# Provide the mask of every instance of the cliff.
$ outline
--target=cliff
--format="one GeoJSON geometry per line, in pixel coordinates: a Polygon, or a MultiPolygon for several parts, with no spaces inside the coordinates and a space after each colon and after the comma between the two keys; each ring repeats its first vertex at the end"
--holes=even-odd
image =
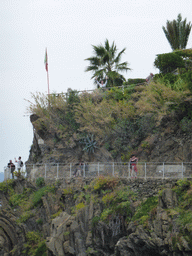
{"type": "Polygon", "coordinates": [[[32,184],[24,179],[10,180],[0,184],[0,198],[1,202],[0,219],[0,255],[29,255],[70,256],[74,255],[81,256],[85,255],[106,256],[110,255],[117,256],[131,255],[135,256],[140,255],[192,255],[191,223],[192,221],[191,207],[192,193],[192,181],[188,180],[144,180],[138,179],[133,181],[125,179],[109,178],[100,177],[96,179],[83,179],[79,178],[68,180],[60,180],[50,184],[45,184],[42,178],[37,179],[36,184],[32,184]]]}
{"type": "Polygon", "coordinates": [[[60,94],[59,96],[53,95],[47,96],[34,96],[36,104],[31,105],[30,112],[31,113],[30,120],[33,126],[34,132],[34,138],[27,164],[40,163],[78,163],[80,160],[84,162],[128,162],[132,153],[136,154],[140,161],[155,162],[191,162],[192,154],[192,137],[191,130],[192,126],[191,115],[192,111],[191,98],[191,93],[183,86],[183,90],[172,89],[163,84],[153,82],[147,86],[130,86],[124,89],[114,88],[104,91],[100,90],[96,90],[91,93],[86,92],[81,94],[71,90],[66,98],[60,94]]]}

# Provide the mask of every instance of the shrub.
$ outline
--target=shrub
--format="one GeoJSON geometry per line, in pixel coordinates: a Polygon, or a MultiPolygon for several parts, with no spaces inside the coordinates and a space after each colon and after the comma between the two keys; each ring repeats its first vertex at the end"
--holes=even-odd
{"type": "Polygon", "coordinates": [[[26,238],[27,242],[24,245],[25,248],[23,252],[25,254],[23,255],[36,256],[44,256],[48,255],[46,253],[47,248],[45,242],[45,241],[42,237],[40,233],[32,231],[33,232],[29,232],[26,234],[26,238]]]}
{"type": "Polygon", "coordinates": [[[106,210],[105,208],[101,214],[101,220],[105,222],[108,222],[108,218],[111,214],[112,216],[113,210],[109,208],[106,208],[106,210]]]}
{"type": "Polygon", "coordinates": [[[16,193],[11,196],[10,197],[9,202],[10,206],[14,207],[19,205],[20,204],[22,199],[25,197],[24,194],[18,194],[16,193]]]}
{"type": "Polygon", "coordinates": [[[142,221],[144,219],[143,216],[149,216],[149,212],[156,207],[157,207],[158,201],[158,196],[156,196],[152,197],[147,198],[147,200],[140,205],[136,211],[133,217],[133,220],[140,220],[142,217],[142,221]]]}
{"type": "Polygon", "coordinates": [[[100,220],[100,216],[94,216],[92,219],[91,224],[92,228],[95,228],[100,220]]]}
{"type": "Polygon", "coordinates": [[[186,117],[185,117],[181,120],[180,125],[181,129],[184,133],[185,132],[191,133],[192,131],[192,120],[191,120],[186,117]]]}
{"type": "Polygon", "coordinates": [[[126,97],[124,97],[124,93],[122,89],[123,88],[119,88],[113,87],[115,88],[112,88],[109,90],[105,92],[105,98],[108,99],[112,99],[118,101],[122,100],[126,97]]]}
{"type": "Polygon", "coordinates": [[[85,204],[82,202],[81,202],[73,207],[72,208],[71,210],[73,214],[75,214],[80,210],[85,207],[85,204]]]}
{"type": "Polygon", "coordinates": [[[13,179],[9,179],[9,180],[1,182],[0,185],[0,191],[3,191],[1,192],[12,194],[14,192],[13,188],[15,181],[13,179]]]}
{"type": "Polygon", "coordinates": [[[43,177],[39,177],[36,179],[36,183],[37,187],[43,187],[45,184],[44,178],[43,177]]]}
{"type": "Polygon", "coordinates": [[[58,212],[52,215],[51,214],[51,219],[53,219],[57,217],[61,214],[62,210],[59,210],[58,212]]]}
{"type": "Polygon", "coordinates": [[[102,202],[106,205],[110,205],[111,201],[112,203],[114,198],[114,193],[108,193],[102,197],[102,202]]]}
{"type": "Polygon", "coordinates": [[[67,189],[63,189],[63,196],[70,195],[74,194],[73,193],[73,190],[70,188],[65,188],[67,189]]]}
{"type": "Polygon", "coordinates": [[[42,203],[42,197],[49,193],[49,192],[53,193],[55,192],[55,188],[54,186],[50,187],[51,186],[47,186],[40,188],[40,189],[32,194],[32,207],[36,206],[41,203],[42,203]]]}
{"type": "Polygon", "coordinates": [[[134,78],[136,79],[129,79],[125,82],[123,83],[126,85],[130,85],[142,83],[146,82],[146,79],[138,78],[134,78]]]}
{"type": "Polygon", "coordinates": [[[34,217],[34,213],[30,212],[32,211],[26,211],[28,212],[24,212],[17,221],[19,223],[25,223],[29,218],[34,217]]]}
{"type": "Polygon", "coordinates": [[[43,219],[40,218],[36,220],[36,223],[40,225],[44,224],[43,223],[43,219]]]}
{"type": "Polygon", "coordinates": [[[159,69],[161,73],[166,73],[171,72],[177,68],[179,67],[183,67],[185,66],[182,57],[181,57],[177,54],[173,52],[174,53],[171,53],[161,54],[157,56],[154,62],[155,67],[159,69]]]}
{"type": "Polygon", "coordinates": [[[119,180],[118,179],[113,177],[108,177],[100,176],[91,182],[91,186],[92,186],[94,191],[99,192],[101,192],[101,190],[114,189],[117,185],[119,182],[119,180]]]}
{"type": "Polygon", "coordinates": [[[78,211],[86,206],[85,205],[82,201],[81,203],[77,204],[75,207],[77,211],[78,211]]]}
{"type": "Polygon", "coordinates": [[[168,86],[174,84],[176,81],[178,77],[178,76],[172,73],[168,73],[164,74],[160,73],[161,74],[157,74],[155,75],[153,80],[155,81],[159,81],[159,82],[163,83],[168,86]]]}

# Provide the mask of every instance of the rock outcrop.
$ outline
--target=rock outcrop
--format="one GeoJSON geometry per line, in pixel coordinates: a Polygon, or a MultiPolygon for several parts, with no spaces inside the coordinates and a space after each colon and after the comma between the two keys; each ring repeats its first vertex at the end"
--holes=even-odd
{"type": "MultiPolygon", "coordinates": [[[[99,218],[103,210],[104,205],[99,201],[99,197],[106,194],[97,194],[97,197],[85,194],[85,187],[89,185],[92,180],[76,179],[71,180],[59,181],[55,185],[55,194],[48,193],[42,196],[42,203],[31,210],[30,217],[23,222],[18,223],[21,213],[19,206],[14,207],[10,205],[10,193],[6,190],[0,192],[0,199],[2,204],[2,208],[0,212],[0,255],[4,256],[13,255],[17,256],[26,255],[23,251],[27,242],[27,233],[36,231],[41,232],[45,240],[48,256],[84,256],[88,255],[97,256],[122,256],[129,255],[133,256],[148,255],[168,255],[166,256],[180,255],[187,256],[192,255],[192,246],[190,226],[185,225],[185,233],[189,235],[182,235],[180,225],[178,221],[179,213],[177,209],[179,204],[176,192],[172,189],[177,182],[173,180],[149,180],[147,181],[138,179],[134,181],[122,179],[120,183],[122,188],[128,188],[134,193],[140,194],[136,201],[131,201],[130,208],[130,219],[141,205],[141,201],[145,202],[149,198],[158,197],[158,205],[149,212],[149,216],[145,219],[140,218],[135,220],[130,221],[126,220],[127,216],[121,215],[111,215],[107,222],[104,221],[99,218]],[[88,204],[79,203],[82,196],[90,199],[88,204]],[[40,219],[42,224],[38,224],[40,219]]],[[[11,192],[17,194],[21,195],[23,191],[30,189],[35,192],[38,189],[30,183],[23,180],[15,180],[12,185],[11,192]]]]}

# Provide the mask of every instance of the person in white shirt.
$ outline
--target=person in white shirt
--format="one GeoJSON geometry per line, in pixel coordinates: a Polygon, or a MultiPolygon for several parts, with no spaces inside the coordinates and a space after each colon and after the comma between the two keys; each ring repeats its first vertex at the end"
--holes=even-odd
{"type": "Polygon", "coordinates": [[[17,163],[17,167],[19,174],[21,169],[21,168],[23,165],[23,163],[20,156],[19,156],[17,161],[15,157],[15,162],[17,163]]]}
{"type": "Polygon", "coordinates": [[[95,78],[97,79],[95,79],[99,89],[100,88],[106,87],[107,83],[107,79],[108,79],[106,76],[106,80],[105,84],[103,80],[100,81],[102,82],[98,82],[97,77],[95,78]]]}

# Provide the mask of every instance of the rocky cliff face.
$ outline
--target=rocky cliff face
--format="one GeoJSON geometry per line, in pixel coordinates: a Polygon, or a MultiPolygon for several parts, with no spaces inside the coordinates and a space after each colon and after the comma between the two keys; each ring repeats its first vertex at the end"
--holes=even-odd
{"type": "MultiPolygon", "coordinates": [[[[134,153],[139,157],[139,161],[156,162],[191,162],[192,156],[192,138],[190,134],[185,133],[180,130],[178,126],[167,117],[162,122],[160,127],[158,127],[158,132],[155,133],[148,136],[143,140],[139,143],[134,141],[134,137],[130,143],[131,147],[134,148],[134,153]]],[[[122,161],[120,157],[114,158],[104,145],[99,147],[95,150],[94,154],[89,154],[83,150],[81,145],[75,135],[70,138],[67,142],[60,142],[54,143],[58,140],[55,137],[56,135],[34,128],[34,136],[33,143],[27,163],[37,163],[35,162],[46,163],[50,162],[53,163],[77,163],[81,160],[85,162],[113,162],[115,161],[120,162],[122,161]]],[[[36,119],[35,115],[31,115],[31,121],[33,125],[36,119]]]]}
{"type": "MultiPolygon", "coordinates": [[[[142,255],[192,255],[191,225],[190,221],[182,226],[179,221],[179,215],[184,213],[179,210],[181,202],[173,188],[177,185],[176,181],[170,180],[140,180],[112,179],[107,180],[99,179],[95,181],[77,178],[75,179],[60,181],[50,184],[39,189],[35,186],[23,179],[16,180],[1,186],[0,193],[1,206],[0,215],[0,255],[46,255],[46,251],[48,256],[82,256],[87,255],[104,256],[120,256],[129,255],[133,256],[142,255]],[[39,200],[37,202],[40,192],[42,193],[39,200]],[[112,205],[112,201],[117,203],[112,205]]],[[[190,219],[191,210],[189,201],[191,200],[191,184],[188,180],[181,182],[180,188],[182,193],[186,192],[186,202],[184,207],[189,214],[188,219],[190,219]]]]}

